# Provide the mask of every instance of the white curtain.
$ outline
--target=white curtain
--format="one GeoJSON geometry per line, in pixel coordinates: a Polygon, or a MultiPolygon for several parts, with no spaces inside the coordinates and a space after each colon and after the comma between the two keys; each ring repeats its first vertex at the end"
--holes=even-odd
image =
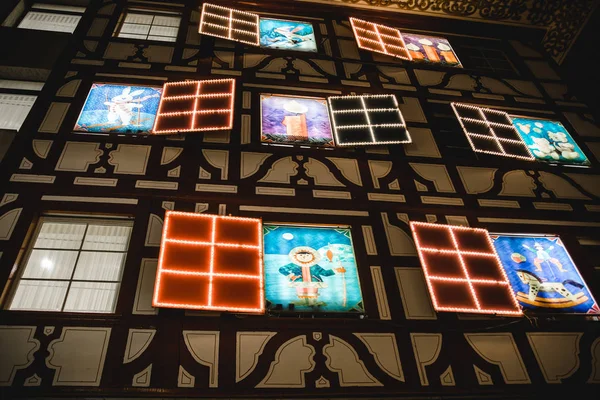
{"type": "Polygon", "coordinates": [[[29,95],[25,95],[0,93],[0,129],[14,130],[18,131],[25,120],[37,97],[29,95]]]}
{"type": "Polygon", "coordinates": [[[82,16],[51,13],[47,12],[29,11],[18,26],[17,28],[59,32],[73,33],[77,26],[82,16]]]}

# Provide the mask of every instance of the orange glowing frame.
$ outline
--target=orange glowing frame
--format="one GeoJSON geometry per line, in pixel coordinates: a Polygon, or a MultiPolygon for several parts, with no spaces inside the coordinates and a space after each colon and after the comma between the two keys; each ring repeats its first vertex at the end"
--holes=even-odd
{"type": "Polygon", "coordinates": [[[522,310],[518,303],[506,274],[487,230],[465,227],[416,222],[410,222],[411,228],[434,307],[438,311],[492,314],[522,315],[522,310]]]}
{"type": "Polygon", "coordinates": [[[258,14],[250,13],[208,3],[204,3],[202,9],[199,27],[199,33],[217,37],[225,39],[238,41],[250,45],[259,46],[259,18],[258,14]]]}
{"type": "Polygon", "coordinates": [[[359,48],[385,54],[405,60],[411,61],[412,58],[406,46],[401,33],[398,29],[391,27],[366,21],[351,17],[350,20],[357,43],[359,48]]]}
{"type": "Polygon", "coordinates": [[[153,134],[174,134],[182,132],[192,132],[212,130],[222,130],[231,129],[233,124],[233,115],[235,84],[235,79],[219,79],[215,80],[205,80],[174,82],[164,83],[163,91],[157,113],[153,134]]]}
{"type": "Polygon", "coordinates": [[[265,308],[264,299],[262,224],[261,219],[166,211],[152,306],[159,307],[254,313],[264,313],[265,308]]]}
{"type": "Polygon", "coordinates": [[[510,117],[507,113],[497,110],[479,107],[461,103],[451,103],[452,107],[473,150],[473,151],[482,153],[533,161],[534,157],[514,126],[510,117]]]}

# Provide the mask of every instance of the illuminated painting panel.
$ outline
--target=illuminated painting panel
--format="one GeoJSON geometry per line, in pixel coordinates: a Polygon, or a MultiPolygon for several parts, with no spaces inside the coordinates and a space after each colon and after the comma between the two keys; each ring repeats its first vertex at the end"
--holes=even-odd
{"type": "Polygon", "coordinates": [[[121,85],[94,83],[91,88],[75,126],[73,130],[83,132],[108,133],[112,132],[117,133],[142,134],[150,132],[154,124],[160,99],[162,88],[156,87],[121,85]]]}
{"type": "Polygon", "coordinates": [[[351,313],[364,313],[362,296],[350,229],[338,227],[324,227],[264,224],[263,229],[264,237],[266,293],[267,305],[269,310],[288,312],[332,313],[336,312],[351,313]]]}
{"type": "Polygon", "coordinates": [[[238,41],[251,45],[259,46],[259,15],[237,10],[208,3],[204,3],[202,9],[201,18],[199,26],[199,33],[226,39],[238,41]]]}
{"type": "Polygon", "coordinates": [[[411,222],[411,228],[434,307],[438,311],[521,315],[522,312],[511,289],[509,281],[502,267],[487,230],[455,226],[415,222],[411,222]]]}
{"type": "Polygon", "coordinates": [[[313,25],[307,22],[293,21],[274,19],[260,18],[260,46],[264,48],[269,48],[285,50],[292,50],[312,52],[316,52],[317,48],[313,25]]]}
{"type": "Polygon", "coordinates": [[[332,116],[336,142],[337,146],[376,145],[410,143],[411,139],[407,130],[405,122],[399,108],[395,95],[363,95],[357,96],[328,97],[332,116]]]}
{"type": "Polygon", "coordinates": [[[329,146],[333,146],[333,136],[327,106],[327,100],[323,98],[318,98],[261,94],[261,141],[267,143],[272,143],[329,146]]]}
{"type": "Polygon", "coordinates": [[[153,301],[153,307],[180,308],[206,310],[258,313],[264,312],[262,254],[262,224],[260,219],[245,218],[170,211],[166,211],[153,301]]]}
{"type": "Polygon", "coordinates": [[[222,130],[231,129],[233,122],[233,115],[235,84],[235,79],[220,79],[216,80],[187,81],[164,83],[163,94],[160,101],[156,123],[153,134],[170,134],[182,132],[188,132],[212,130],[222,130]]]}
{"type": "Polygon", "coordinates": [[[513,125],[509,115],[501,111],[458,103],[452,103],[452,107],[473,150],[482,153],[529,160],[535,160],[528,148],[513,125]]]}
{"type": "Polygon", "coordinates": [[[354,18],[350,18],[350,20],[358,46],[363,49],[381,53],[406,60],[411,60],[411,57],[407,49],[401,33],[398,29],[354,18]]]}
{"type": "Polygon", "coordinates": [[[590,165],[590,162],[565,128],[560,122],[548,120],[522,117],[518,116],[511,116],[512,121],[519,134],[537,160],[553,163],[577,165],[590,165]]]}
{"type": "Polygon", "coordinates": [[[561,240],[556,236],[527,236],[505,235],[491,235],[495,247],[519,303],[526,309],[533,309],[537,312],[554,313],[583,313],[600,314],[600,309],[561,240]]]}
{"type": "Polygon", "coordinates": [[[448,40],[444,38],[413,34],[403,33],[402,36],[410,55],[411,55],[412,61],[419,62],[424,62],[441,64],[451,66],[462,67],[462,66],[456,54],[453,50],[448,40]]]}

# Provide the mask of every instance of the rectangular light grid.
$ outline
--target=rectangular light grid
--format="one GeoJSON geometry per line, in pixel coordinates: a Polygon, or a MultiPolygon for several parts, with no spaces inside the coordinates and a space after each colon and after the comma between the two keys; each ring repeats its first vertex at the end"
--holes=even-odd
{"type": "Polygon", "coordinates": [[[233,122],[233,114],[235,83],[235,79],[221,79],[217,80],[208,80],[173,82],[165,83],[156,118],[153,134],[172,134],[182,132],[188,132],[212,130],[222,130],[231,129],[233,122]]]}
{"type": "Polygon", "coordinates": [[[350,17],[350,20],[358,46],[363,49],[385,54],[405,60],[412,60],[411,56],[406,46],[401,33],[398,29],[358,19],[350,17]]]}
{"type": "Polygon", "coordinates": [[[411,222],[411,228],[434,307],[437,311],[521,315],[522,311],[511,288],[510,283],[497,254],[487,230],[464,227],[417,222],[411,222]]]}
{"type": "Polygon", "coordinates": [[[262,221],[258,219],[168,211],[165,216],[159,260],[153,300],[153,307],[160,307],[239,312],[260,313],[264,312],[264,298],[262,240],[262,221]]]}
{"type": "Polygon", "coordinates": [[[451,103],[452,107],[473,150],[477,152],[521,159],[534,160],[534,158],[526,145],[513,125],[510,116],[506,113],[501,111],[469,105],[461,103],[451,103]]]}
{"type": "Polygon", "coordinates": [[[410,143],[411,139],[404,120],[399,108],[395,95],[359,95],[357,96],[336,96],[328,98],[337,146],[376,145],[410,143]]]}
{"type": "Polygon", "coordinates": [[[259,46],[259,18],[258,14],[250,13],[208,3],[204,3],[202,9],[201,18],[199,28],[199,33],[226,39],[233,40],[255,46],[259,46]]]}

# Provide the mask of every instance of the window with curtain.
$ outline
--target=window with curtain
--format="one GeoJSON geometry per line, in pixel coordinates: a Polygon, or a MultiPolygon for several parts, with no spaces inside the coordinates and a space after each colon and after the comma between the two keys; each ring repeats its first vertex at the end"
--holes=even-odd
{"type": "Polygon", "coordinates": [[[113,313],[115,308],[132,228],[132,222],[125,220],[105,220],[43,217],[39,223],[33,238],[11,301],[8,309],[13,310],[79,312],[88,313],[113,313]]]}
{"type": "Polygon", "coordinates": [[[62,5],[38,3],[34,3],[18,25],[18,28],[69,33],[73,33],[79,23],[81,16],[85,11],[85,7],[79,7],[62,5]]]}
{"type": "Polygon", "coordinates": [[[13,130],[18,131],[29,113],[37,97],[36,94],[43,88],[43,83],[39,82],[4,80],[0,80],[0,129],[13,130]]]}
{"type": "Polygon", "coordinates": [[[115,31],[114,36],[122,38],[175,42],[177,37],[179,26],[181,21],[181,17],[179,13],[153,10],[130,8],[122,15],[119,23],[115,31]]]}

